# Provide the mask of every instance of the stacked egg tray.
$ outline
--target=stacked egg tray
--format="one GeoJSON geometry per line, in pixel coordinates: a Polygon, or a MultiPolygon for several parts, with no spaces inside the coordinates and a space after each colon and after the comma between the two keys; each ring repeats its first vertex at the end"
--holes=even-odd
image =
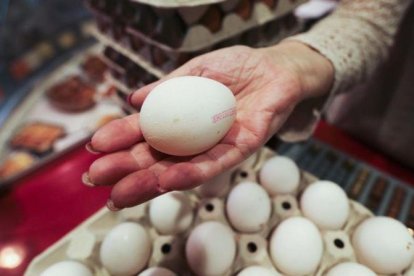
{"type": "Polygon", "coordinates": [[[213,3],[207,1],[202,5],[187,7],[176,1],[166,1],[155,3],[149,1],[145,4],[130,0],[87,0],[87,5],[94,15],[97,23],[98,29],[120,43],[130,44],[138,52],[143,44],[151,44],[163,49],[179,52],[191,52],[198,51],[256,27],[267,23],[292,12],[294,8],[305,1],[295,0],[284,0],[280,1],[266,0],[227,0],[220,3],[213,3]]]}
{"type": "Polygon", "coordinates": [[[294,8],[306,1],[302,0],[215,0],[186,1],[172,0],[167,1],[123,0],[86,0],[86,4],[92,12],[96,21],[96,28],[91,28],[90,32],[103,44],[107,47],[104,56],[110,68],[110,73],[108,77],[118,87],[120,99],[125,98],[127,94],[154,79],[159,79],[169,72],[183,64],[190,59],[204,53],[224,47],[240,44],[255,47],[261,47],[274,44],[282,39],[298,32],[302,29],[302,25],[293,15],[294,8]]]}
{"type": "Polygon", "coordinates": [[[414,189],[409,184],[381,172],[370,166],[360,162],[337,150],[315,139],[312,139],[302,143],[283,143],[276,147],[278,153],[290,157],[297,163],[300,168],[313,174],[322,179],[327,179],[339,184],[347,193],[349,198],[357,201],[365,206],[372,211],[375,215],[384,216],[389,216],[397,219],[404,223],[410,228],[414,229],[414,189]]]}
{"type": "MultiPolygon", "coordinates": [[[[329,220],[336,220],[336,229],[328,230],[317,218],[319,212],[310,211],[317,203],[309,201],[304,203],[303,195],[312,187],[323,182],[307,172],[298,169],[292,159],[279,155],[267,148],[263,148],[238,167],[234,168],[193,190],[181,192],[171,192],[141,205],[116,212],[112,212],[104,208],[33,260],[26,272],[25,276],[76,275],[80,276],[135,275],[147,276],[192,275],[263,275],[327,275],[332,276],[353,275],[377,275],[372,272],[367,274],[353,274],[351,270],[342,270],[342,274],[332,274],[332,268],[340,264],[357,261],[353,234],[358,227],[372,219],[374,214],[362,205],[348,198],[338,185],[329,182],[332,198],[337,197],[332,204],[332,210],[340,210],[334,206],[345,206],[348,212],[330,212],[329,220]],[[286,183],[280,183],[273,187],[263,183],[265,165],[269,174],[275,176],[274,170],[285,176],[286,183]],[[297,183],[293,190],[289,188],[296,174],[284,173],[296,167],[297,183]],[[269,168],[271,160],[281,160],[278,166],[269,168]],[[291,271],[300,268],[307,273],[296,273],[291,271]],[[277,186],[286,193],[274,193],[277,186]],[[303,204],[309,204],[304,212],[303,204]],[[70,274],[59,274],[63,271],[70,274]],[[338,194],[343,193],[342,199],[338,194]]],[[[408,228],[396,220],[388,219],[399,226],[397,232],[383,233],[390,227],[371,227],[371,231],[379,231],[373,241],[364,244],[367,248],[371,242],[376,245],[390,237],[404,237],[408,241],[407,250],[402,256],[394,257],[405,261],[404,267],[395,273],[378,275],[414,275],[412,239],[408,228]]],[[[373,251],[389,252],[385,248],[373,251]]],[[[285,145],[281,148],[290,152],[285,145]]]]}
{"type": "Polygon", "coordinates": [[[132,49],[127,46],[123,46],[99,32],[95,29],[91,30],[92,34],[107,46],[104,55],[111,70],[111,76],[114,82],[119,82],[122,91],[126,93],[130,90],[135,89],[143,85],[148,78],[161,78],[167,73],[180,66],[192,58],[210,51],[233,45],[244,45],[252,47],[263,47],[275,44],[282,39],[298,32],[302,28],[298,21],[291,13],[279,19],[240,34],[204,49],[193,52],[179,52],[165,51],[149,44],[142,46],[146,49],[141,53],[137,53],[132,49]],[[134,69],[140,67],[145,69],[134,69]]]}

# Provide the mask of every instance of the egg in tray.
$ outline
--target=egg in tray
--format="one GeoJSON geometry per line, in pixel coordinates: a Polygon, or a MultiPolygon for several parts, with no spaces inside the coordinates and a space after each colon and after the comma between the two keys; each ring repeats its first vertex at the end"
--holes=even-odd
{"type": "Polygon", "coordinates": [[[321,181],[306,172],[300,170],[291,159],[276,154],[268,148],[263,148],[239,166],[190,191],[168,193],[144,204],[112,213],[104,208],[33,260],[25,275],[60,276],[124,275],[157,276],[184,275],[237,275],[241,276],[258,275],[326,275],[331,276],[414,275],[414,242],[411,230],[398,221],[388,217],[374,217],[370,211],[358,203],[347,198],[343,190],[337,184],[327,181],[321,181]]]}

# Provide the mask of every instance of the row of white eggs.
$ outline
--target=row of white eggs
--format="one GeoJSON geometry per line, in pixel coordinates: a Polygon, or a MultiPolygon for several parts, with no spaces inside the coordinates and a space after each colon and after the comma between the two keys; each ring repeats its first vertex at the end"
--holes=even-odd
{"type": "MultiPolygon", "coordinates": [[[[242,182],[234,187],[227,198],[226,211],[228,219],[233,227],[240,232],[253,233],[259,231],[268,221],[271,215],[271,202],[269,197],[265,190],[259,185],[253,182],[242,182]]],[[[149,207],[149,218],[151,223],[160,234],[167,235],[177,234],[185,231],[189,229],[194,219],[194,214],[191,201],[185,194],[177,192],[172,192],[159,197],[150,202],[149,207]]]]}
{"type": "MultiPolygon", "coordinates": [[[[93,276],[92,272],[87,266],[77,261],[69,260],[65,261],[59,262],[51,266],[39,276],[93,276]]],[[[152,267],[145,270],[138,274],[138,276],[176,276],[176,274],[170,270],[162,267],[152,267]]]]}
{"type": "MultiPolygon", "coordinates": [[[[345,193],[338,185],[327,181],[318,181],[305,189],[300,199],[300,206],[304,217],[295,217],[287,219],[280,223],[269,238],[269,251],[272,259],[278,270],[287,275],[304,275],[313,273],[320,264],[323,253],[323,244],[320,230],[337,230],[342,228],[349,216],[349,203],[345,193]]],[[[300,172],[295,163],[286,157],[278,156],[269,159],[263,165],[259,173],[260,184],[252,182],[242,182],[236,185],[227,196],[226,205],[226,214],[231,226],[240,232],[253,233],[258,231],[268,222],[272,211],[270,197],[282,194],[296,193],[300,183],[300,172]]],[[[412,247],[413,241],[406,228],[400,223],[392,219],[379,217],[366,220],[357,228],[351,240],[358,260],[378,273],[399,273],[412,262],[414,252],[412,247]]],[[[199,275],[221,275],[229,270],[235,258],[237,247],[232,229],[223,223],[211,221],[202,223],[193,229],[187,241],[186,248],[187,261],[192,270],[199,275]]],[[[146,267],[151,253],[151,241],[144,227],[135,223],[128,222],[118,225],[109,232],[101,245],[100,254],[101,263],[113,275],[134,275],[146,267]]],[[[149,205],[149,221],[161,235],[174,235],[188,230],[192,225],[194,218],[192,203],[186,194],[179,192],[172,192],[152,200],[149,205]]],[[[345,267],[360,267],[360,265],[346,265],[345,267]]]]}
{"type": "MultiPolygon", "coordinates": [[[[271,215],[271,202],[270,195],[290,193],[296,190],[300,182],[300,172],[293,161],[285,157],[278,156],[267,161],[261,172],[261,181],[262,185],[252,182],[244,182],[235,186],[229,194],[227,198],[226,213],[231,224],[237,231],[250,233],[257,232],[269,219],[271,215]],[[281,190],[276,186],[281,186],[286,189],[281,183],[287,183],[291,188],[288,190],[281,190]],[[274,168],[286,168],[279,172],[274,168]],[[286,179],[294,175],[294,181],[286,179]],[[269,166],[271,173],[267,172],[269,166]]],[[[183,193],[173,192],[164,195],[154,199],[150,202],[149,211],[149,218],[152,224],[159,233],[165,235],[173,235],[187,230],[192,224],[194,215],[192,203],[187,195],[183,193]]],[[[346,220],[349,211],[347,198],[344,192],[339,188],[327,182],[321,182],[320,185],[313,185],[302,198],[302,202],[310,217],[315,213],[320,213],[320,210],[325,210],[324,217],[330,217],[333,221],[329,223],[322,220],[318,223],[326,229],[339,229],[346,220]],[[319,197],[331,198],[336,204],[336,208],[321,206],[319,197]]],[[[230,174],[226,173],[217,178],[215,182],[208,183],[210,187],[202,186],[198,191],[201,196],[206,196],[210,197],[219,196],[221,191],[214,191],[213,186],[217,183],[221,189],[230,183],[230,174]]],[[[324,205],[331,205],[330,201],[324,205]]]]}
{"type": "MultiPolygon", "coordinates": [[[[62,261],[52,266],[44,272],[43,272],[41,276],[57,276],[55,275],[64,276],[93,276],[91,270],[86,266],[76,261],[62,261]]],[[[371,270],[364,266],[357,263],[345,262],[337,265],[328,271],[327,276],[348,276],[352,275],[365,276],[375,276],[376,274],[371,270]]],[[[277,272],[266,267],[258,266],[249,266],[240,271],[236,276],[277,276],[282,275],[277,272]]],[[[162,267],[151,267],[138,274],[138,276],[177,276],[177,274],[170,270],[162,267]]]]}
{"type": "MultiPolygon", "coordinates": [[[[230,223],[237,231],[245,233],[255,233],[261,230],[268,222],[272,214],[272,204],[271,197],[278,195],[293,193],[298,189],[300,182],[300,171],[291,159],[284,157],[278,156],[270,159],[266,162],[260,172],[260,180],[261,184],[250,181],[245,181],[238,184],[231,190],[226,199],[226,215],[230,223]],[[285,186],[279,183],[288,183],[285,186]]],[[[328,181],[318,181],[307,188],[301,196],[300,205],[303,215],[311,220],[322,230],[336,230],[341,229],[349,217],[349,203],[345,192],[337,185],[328,181]]],[[[161,235],[173,235],[186,231],[192,224],[194,217],[193,206],[188,196],[180,192],[172,192],[156,198],[149,203],[149,218],[151,223],[161,235]]],[[[224,185],[224,183],[216,182],[224,185]]]]}
{"type": "MultiPolygon", "coordinates": [[[[377,275],[376,273],[387,274],[400,273],[412,263],[414,254],[413,247],[413,240],[404,226],[399,222],[393,219],[384,217],[373,217],[363,222],[355,231],[352,242],[354,247],[357,259],[362,264],[352,263],[342,263],[335,266],[327,272],[328,276],[358,275],[365,276],[377,275]]],[[[322,259],[323,251],[323,242],[318,230],[312,222],[302,217],[292,217],[285,220],[275,229],[270,238],[269,246],[270,256],[278,271],[286,275],[306,275],[313,274],[317,269],[322,259]]],[[[185,249],[186,260],[192,271],[198,275],[223,275],[231,268],[236,256],[237,248],[234,234],[228,226],[216,221],[209,221],[200,224],[192,231],[187,241],[185,249]]],[[[151,240],[143,226],[129,221],[118,225],[109,232],[102,243],[100,251],[100,259],[102,264],[111,275],[135,275],[146,267],[151,253],[151,240]]],[[[92,276],[92,272],[83,264],[71,260],[55,264],[45,271],[40,276],[67,275],[92,276]]],[[[238,276],[259,275],[282,275],[275,270],[263,267],[248,267],[239,272],[238,276]]],[[[177,275],[165,268],[150,268],[140,273],[139,276],[161,275],[177,275]]]]}
{"type": "MultiPolygon", "coordinates": [[[[245,233],[255,233],[261,230],[268,222],[272,214],[272,204],[271,197],[287,194],[296,193],[300,183],[300,171],[294,162],[287,157],[277,156],[265,162],[259,174],[260,184],[252,181],[245,181],[238,184],[229,192],[226,201],[226,215],[230,223],[237,231],[245,233]]],[[[311,220],[322,230],[337,230],[342,228],[349,216],[349,203],[345,192],[337,185],[328,181],[318,181],[307,188],[301,196],[300,205],[303,215],[311,220]]],[[[184,193],[172,192],[159,197],[151,201],[149,207],[149,218],[152,224],[159,233],[165,235],[173,235],[187,230],[192,224],[194,213],[190,199],[184,193]]],[[[229,183],[229,176],[224,175],[227,181],[219,180],[215,181],[222,187],[229,183]]],[[[219,196],[215,194],[209,189],[209,196],[219,196]]]]}

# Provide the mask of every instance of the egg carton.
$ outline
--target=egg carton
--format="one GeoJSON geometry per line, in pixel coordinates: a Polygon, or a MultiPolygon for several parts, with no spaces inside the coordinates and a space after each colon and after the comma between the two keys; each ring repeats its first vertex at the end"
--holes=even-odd
{"type": "Polygon", "coordinates": [[[283,143],[275,145],[278,153],[290,157],[297,163],[299,167],[323,179],[329,180],[339,184],[347,193],[349,198],[354,199],[368,208],[376,215],[393,217],[404,223],[410,228],[414,229],[414,191],[411,184],[387,174],[369,165],[363,163],[315,138],[313,138],[301,143],[283,143]]]}
{"type": "MultiPolygon", "coordinates": [[[[97,7],[94,2],[103,0],[90,0],[88,5],[95,17],[99,30],[120,42],[143,45],[149,44],[168,51],[185,52],[199,51],[253,28],[274,20],[292,12],[299,5],[307,1],[303,0],[258,1],[254,0],[230,0],[219,4],[180,8],[157,8],[144,5],[139,5],[133,13],[141,12],[142,16],[137,22],[133,21],[133,16],[130,11],[132,7],[124,7],[110,6],[97,7]]],[[[128,1],[124,5],[130,5],[128,1]]]]}
{"type": "Polygon", "coordinates": [[[91,28],[90,33],[96,37],[100,42],[106,46],[104,53],[104,58],[111,69],[108,79],[122,92],[128,94],[133,90],[138,88],[164,76],[169,72],[173,70],[192,58],[210,51],[229,46],[240,44],[255,47],[265,47],[275,44],[284,38],[297,33],[304,28],[301,23],[291,13],[284,17],[277,19],[266,24],[242,33],[229,40],[225,40],[218,44],[198,52],[190,53],[181,53],[166,51],[151,45],[147,45],[143,46],[140,52],[136,52],[111,38],[103,34],[97,28],[91,28]],[[127,70],[135,65],[144,69],[147,72],[141,72],[141,69],[127,70]]]}
{"type": "MultiPolygon", "coordinates": [[[[169,269],[178,275],[198,275],[191,271],[184,252],[189,236],[197,226],[206,222],[217,222],[230,229],[237,247],[236,254],[231,266],[224,272],[219,274],[224,276],[235,275],[245,268],[251,266],[261,266],[267,268],[276,275],[282,275],[273,263],[269,253],[269,240],[272,232],[278,227],[279,223],[289,218],[302,216],[302,212],[299,207],[299,197],[307,187],[319,179],[304,171],[301,171],[300,187],[293,193],[271,197],[272,213],[267,223],[254,233],[248,233],[235,230],[228,218],[225,207],[227,197],[232,188],[246,181],[259,182],[258,174],[265,161],[277,154],[268,148],[263,148],[239,166],[230,170],[211,181],[195,189],[183,192],[173,192],[176,199],[183,204],[182,217],[189,214],[193,216],[192,222],[182,227],[182,231],[177,234],[160,234],[163,230],[162,221],[170,215],[164,212],[168,207],[158,211],[158,220],[156,224],[154,212],[152,220],[149,209],[154,200],[135,207],[129,208],[116,212],[103,208],[32,261],[24,275],[29,276],[36,276],[55,263],[65,260],[73,260],[84,264],[92,271],[94,276],[106,276],[111,275],[101,263],[99,253],[102,243],[109,232],[116,226],[124,222],[132,222],[143,226],[150,237],[151,245],[145,249],[150,253],[148,258],[142,262],[141,271],[147,268],[156,267],[161,267],[169,269]]],[[[348,261],[357,262],[351,242],[351,237],[355,229],[360,223],[373,216],[369,210],[353,200],[349,200],[350,212],[348,219],[340,231],[321,231],[323,242],[324,251],[322,259],[314,275],[319,276],[325,275],[330,268],[339,263],[348,261]]],[[[412,264],[401,276],[414,275],[414,268],[412,264]]],[[[211,252],[220,256],[226,253],[226,248],[219,252],[211,252]]]]}

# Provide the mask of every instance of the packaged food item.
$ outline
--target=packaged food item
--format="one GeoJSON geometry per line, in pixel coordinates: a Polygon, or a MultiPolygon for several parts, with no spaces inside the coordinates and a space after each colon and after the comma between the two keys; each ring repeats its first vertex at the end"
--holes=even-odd
{"type": "Polygon", "coordinates": [[[79,75],[74,75],[54,85],[47,91],[46,95],[52,105],[61,110],[69,112],[77,112],[87,110],[95,105],[95,101],[94,97],[95,93],[95,89],[84,81],[79,75]]]}
{"type": "Polygon", "coordinates": [[[87,75],[90,80],[97,82],[102,82],[104,79],[104,74],[107,70],[107,66],[103,60],[99,56],[95,55],[90,55],[92,56],[88,56],[82,64],[81,66],[84,71],[87,75]]]}
{"type": "Polygon", "coordinates": [[[12,137],[10,141],[10,145],[14,148],[19,149],[25,149],[33,152],[38,154],[42,154],[52,150],[54,142],[65,134],[65,131],[62,126],[60,126],[48,123],[38,122],[32,122],[25,125],[12,137]]]}
{"type": "Polygon", "coordinates": [[[11,154],[0,166],[0,179],[4,179],[9,178],[25,170],[31,166],[35,161],[35,157],[32,155],[28,153],[24,152],[18,152],[11,154]]]}

